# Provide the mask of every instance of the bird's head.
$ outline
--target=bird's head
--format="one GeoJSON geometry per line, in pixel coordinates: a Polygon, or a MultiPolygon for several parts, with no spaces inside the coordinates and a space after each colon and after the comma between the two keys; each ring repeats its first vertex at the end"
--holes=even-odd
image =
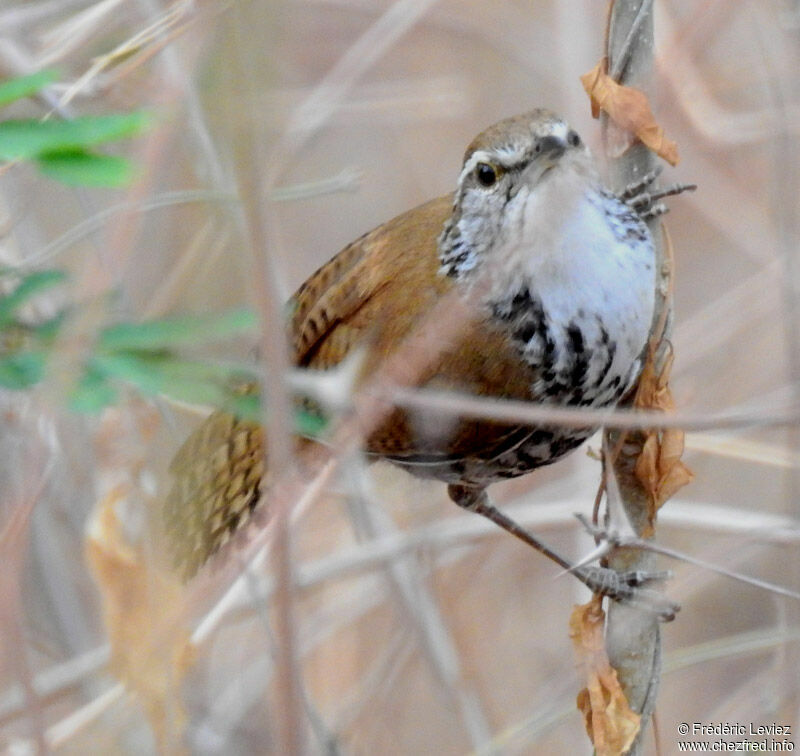
{"type": "Polygon", "coordinates": [[[526,240],[541,239],[546,225],[552,227],[562,213],[555,212],[559,205],[572,205],[590,182],[598,180],[593,159],[580,137],[563,119],[548,110],[539,109],[501,121],[479,134],[467,148],[454,199],[453,211],[438,240],[442,270],[446,275],[460,277],[492,261],[505,264],[497,257],[510,249],[526,249],[526,240]]]}

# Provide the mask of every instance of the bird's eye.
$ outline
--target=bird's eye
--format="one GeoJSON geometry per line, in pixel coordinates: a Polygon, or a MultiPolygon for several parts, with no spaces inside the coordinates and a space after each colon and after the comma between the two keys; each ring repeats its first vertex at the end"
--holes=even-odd
{"type": "Polygon", "coordinates": [[[542,150],[542,145],[540,141],[537,141],[534,147],[534,154],[540,154],[542,150]]]}
{"type": "Polygon", "coordinates": [[[476,178],[481,185],[487,188],[493,186],[496,182],[498,177],[496,169],[491,164],[481,162],[477,164],[475,171],[476,178]]]}
{"type": "Polygon", "coordinates": [[[574,131],[570,131],[567,137],[567,140],[570,146],[576,147],[581,144],[581,139],[579,135],[574,131]]]}

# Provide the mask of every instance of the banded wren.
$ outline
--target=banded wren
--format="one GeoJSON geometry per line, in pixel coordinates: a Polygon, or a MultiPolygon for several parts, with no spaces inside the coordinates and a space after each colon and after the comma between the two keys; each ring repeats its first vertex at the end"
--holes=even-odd
{"type": "MultiPolygon", "coordinates": [[[[636,382],[654,311],[655,274],[654,244],[644,219],[664,209],[652,201],[675,191],[646,194],[644,206],[629,194],[618,196],[603,186],[594,159],[576,132],[554,113],[540,109],[502,121],[481,133],[468,145],[455,193],[429,201],[389,221],[351,243],[301,285],[293,297],[289,335],[295,365],[322,370],[336,366],[359,346],[367,349],[365,376],[402,343],[445,294],[455,291],[470,301],[473,316],[426,370],[417,383],[478,395],[585,408],[612,407],[636,382]]],[[[460,418],[438,433],[419,433],[412,415],[397,408],[368,435],[364,450],[368,456],[388,459],[413,474],[447,482],[450,497],[461,506],[485,513],[493,511],[484,489],[493,482],[521,475],[561,459],[597,430],[460,418]]],[[[264,436],[258,426],[218,412],[188,439],[173,462],[174,484],[165,506],[168,529],[183,546],[177,556],[185,573],[190,576],[248,517],[260,498],[264,436]]],[[[586,569],[578,575],[591,587],[600,589],[598,574],[586,569]]],[[[647,190],[652,175],[637,188],[647,190]]]]}

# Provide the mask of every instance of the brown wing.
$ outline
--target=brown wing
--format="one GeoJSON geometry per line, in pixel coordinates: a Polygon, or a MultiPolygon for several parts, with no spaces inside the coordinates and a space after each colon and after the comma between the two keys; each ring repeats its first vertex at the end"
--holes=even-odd
{"type": "MultiPolygon", "coordinates": [[[[428,202],[359,238],[311,276],[298,290],[289,306],[293,314],[289,333],[295,364],[323,370],[339,364],[358,345],[369,346],[364,371],[366,376],[410,335],[433,306],[454,284],[440,274],[436,241],[451,210],[451,195],[428,202]]],[[[187,576],[224,543],[257,502],[262,471],[263,434],[257,426],[236,420],[224,413],[215,413],[188,439],[171,464],[175,482],[165,505],[165,517],[178,562],[187,576]]],[[[486,322],[465,323],[463,334],[426,369],[422,383],[440,388],[499,397],[528,398],[533,376],[503,335],[486,322]]],[[[428,428],[402,411],[395,411],[368,437],[367,452],[413,463],[489,451],[514,442],[520,428],[486,421],[459,421],[449,427],[428,428]]]]}
{"type": "MultiPolygon", "coordinates": [[[[409,337],[433,307],[454,283],[440,274],[436,241],[451,210],[452,196],[446,196],[424,204],[360,238],[315,273],[298,291],[291,330],[297,364],[324,370],[341,362],[355,345],[369,345],[364,372],[369,376],[390,351],[409,337]]],[[[529,398],[534,377],[505,336],[484,320],[464,324],[463,334],[425,370],[422,383],[434,387],[496,397],[529,398]]],[[[485,453],[515,441],[519,429],[502,424],[462,421],[448,427],[431,428],[398,410],[370,435],[366,450],[374,454],[422,462],[474,453],[479,448],[485,453]]]]}
{"type": "MultiPolygon", "coordinates": [[[[258,500],[263,472],[264,434],[256,424],[241,421],[224,412],[215,412],[185,441],[170,465],[174,482],[164,504],[164,522],[176,566],[188,579],[213,554],[248,517],[258,500]]],[[[403,234],[407,235],[406,245],[415,245],[428,234],[435,240],[450,208],[450,197],[423,205],[423,223],[415,233],[408,234],[404,215],[365,235],[348,246],[311,276],[297,291],[289,306],[293,313],[290,334],[295,363],[322,369],[336,365],[372,330],[376,322],[374,304],[384,285],[378,273],[382,259],[403,234]],[[388,244],[386,230],[392,235],[388,244]]],[[[399,254],[391,263],[396,271],[404,268],[399,254]]],[[[427,275],[411,265],[411,277],[427,275]]],[[[430,245],[433,255],[428,261],[435,259],[434,241],[430,245]]]]}
{"type": "Polygon", "coordinates": [[[291,325],[291,337],[297,365],[325,369],[340,363],[355,345],[362,345],[366,337],[379,352],[386,352],[381,346],[399,343],[443,292],[450,288],[451,282],[437,275],[438,267],[436,240],[451,209],[452,197],[445,196],[422,205],[394,219],[363,236],[348,246],[310,277],[293,296],[294,313],[291,325]]]}

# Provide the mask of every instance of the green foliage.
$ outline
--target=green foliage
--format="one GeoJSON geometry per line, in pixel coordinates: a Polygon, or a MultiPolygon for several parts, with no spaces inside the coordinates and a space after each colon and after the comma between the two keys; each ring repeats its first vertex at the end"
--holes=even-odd
{"type": "Polygon", "coordinates": [[[123,158],[77,150],[69,152],[51,152],[37,156],[37,162],[42,173],[51,178],[70,185],[119,188],[129,184],[134,174],[132,165],[123,158]]]}
{"type": "MultiPolygon", "coordinates": [[[[242,385],[256,382],[253,372],[240,365],[224,365],[186,358],[178,349],[198,346],[253,331],[257,323],[253,312],[244,308],[214,315],[182,316],[136,323],[120,323],[103,328],[98,334],[93,348],[68,399],[68,407],[76,412],[95,413],[120,400],[125,387],[147,396],[162,395],[191,403],[211,405],[253,421],[262,419],[258,393],[242,391],[242,385]]],[[[0,296],[0,386],[13,390],[29,389],[47,378],[48,357],[57,345],[57,338],[70,321],[67,311],[35,325],[20,319],[19,310],[37,295],[66,280],[65,273],[50,270],[23,274],[4,296],[0,296]]],[[[315,413],[299,408],[296,415],[297,432],[307,436],[319,435],[325,427],[325,420],[315,413]]],[[[13,276],[13,271],[0,271],[0,275],[13,276]]]]}
{"type": "Polygon", "coordinates": [[[24,277],[13,291],[0,299],[0,330],[15,323],[15,316],[18,310],[34,296],[44,290],[64,281],[67,276],[61,271],[50,270],[31,273],[24,277]]]}
{"type": "MultiPolygon", "coordinates": [[[[86,116],[68,120],[11,119],[0,122],[0,160],[31,160],[36,162],[42,172],[49,177],[70,185],[102,187],[121,187],[129,183],[134,174],[132,165],[124,158],[100,154],[90,149],[97,145],[132,137],[140,133],[149,126],[151,119],[146,113],[139,113],[86,116]]],[[[0,107],[40,91],[45,86],[55,80],[56,74],[50,70],[10,80],[0,84],[0,107]]]]}
{"type": "Polygon", "coordinates": [[[46,356],[44,350],[36,350],[20,351],[0,359],[0,385],[13,389],[25,389],[41,381],[44,375],[46,356]]]}
{"type": "MultiPolygon", "coordinates": [[[[70,403],[71,408],[82,411],[96,411],[119,399],[118,386],[129,385],[146,395],[164,394],[182,400],[225,407],[235,398],[235,377],[242,371],[197,360],[188,360],[178,353],[177,347],[202,344],[230,337],[253,329],[256,323],[254,314],[246,309],[209,316],[184,316],[137,323],[120,323],[101,329],[70,403]]],[[[39,271],[23,275],[0,302],[0,385],[12,389],[30,388],[45,377],[48,354],[68,318],[64,313],[37,325],[27,323],[18,318],[18,311],[37,294],[66,279],[61,271],[39,271]]]]}
{"type": "Polygon", "coordinates": [[[45,70],[26,76],[18,77],[0,84],[0,108],[13,102],[23,98],[37,93],[47,85],[53,82],[57,77],[57,72],[50,70],[45,70]]]}
{"type": "Polygon", "coordinates": [[[73,411],[81,413],[94,414],[119,400],[119,389],[108,382],[108,376],[97,369],[91,360],[84,371],[80,381],[73,391],[69,399],[69,408],[73,411]]]}
{"type": "Polygon", "coordinates": [[[302,409],[296,409],[294,418],[296,431],[301,435],[312,438],[320,436],[324,431],[327,426],[328,422],[325,418],[318,414],[309,412],[302,409]]]}
{"type": "Polygon", "coordinates": [[[89,359],[88,371],[93,385],[86,387],[82,383],[79,387],[80,403],[86,403],[87,388],[94,390],[101,385],[127,384],[146,396],[165,395],[175,399],[192,403],[212,405],[221,408],[228,408],[234,397],[234,387],[231,380],[232,371],[230,367],[219,366],[196,360],[188,360],[171,351],[158,352],[149,350],[104,352],[100,350],[89,359]]]}
{"type": "MultiPolygon", "coordinates": [[[[183,316],[137,323],[119,323],[102,329],[68,400],[70,409],[80,412],[97,412],[119,400],[125,385],[146,396],[163,395],[192,403],[209,404],[257,422],[262,417],[258,393],[241,391],[242,382],[255,382],[246,369],[187,359],[177,349],[205,344],[255,329],[256,317],[251,311],[241,309],[208,316],[183,316]]],[[[71,185],[121,188],[131,180],[134,168],[126,159],[93,152],[94,146],[135,136],[147,128],[151,120],[146,113],[78,117],[72,120],[17,119],[0,122],[0,161],[33,160],[46,176],[71,185]]],[[[69,317],[66,311],[39,323],[24,322],[18,312],[37,295],[67,280],[63,271],[49,270],[20,274],[0,268],[0,277],[16,276],[17,280],[0,299],[0,387],[13,390],[26,390],[46,379],[49,358],[69,317]]],[[[54,71],[44,71],[0,83],[0,108],[37,92],[58,78],[54,71]]],[[[319,435],[326,423],[319,415],[299,409],[296,428],[303,435],[319,435]]]]}
{"type": "Polygon", "coordinates": [[[102,334],[100,340],[101,347],[108,350],[129,349],[127,350],[168,348],[182,345],[196,345],[216,339],[221,339],[238,332],[252,330],[256,325],[256,319],[252,310],[238,309],[227,313],[211,316],[178,317],[136,324],[124,323],[109,327],[102,334]]]}
{"type": "Polygon", "coordinates": [[[99,144],[131,137],[141,132],[149,124],[150,118],[144,113],[133,113],[103,116],[86,116],[67,121],[59,120],[51,120],[43,121],[32,119],[8,120],[0,123],[0,159],[8,160],[19,159],[31,159],[43,155],[63,152],[72,153],[99,144]]]}

